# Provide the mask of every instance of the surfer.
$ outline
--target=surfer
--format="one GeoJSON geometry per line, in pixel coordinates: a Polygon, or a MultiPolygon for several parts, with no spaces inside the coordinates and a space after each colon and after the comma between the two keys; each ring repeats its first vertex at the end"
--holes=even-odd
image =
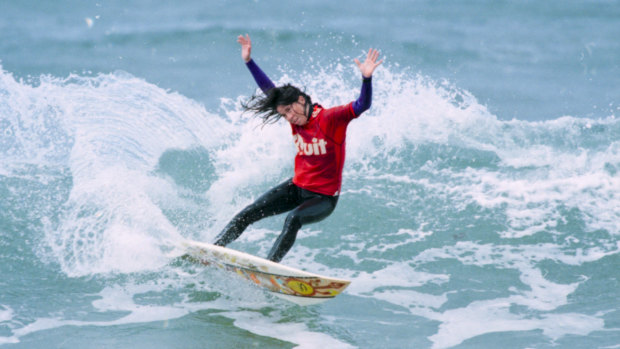
{"type": "Polygon", "coordinates": [[[289,84],[277,87],[258,66],[251,57],[251,38],[248,34],[239,36],[237,40],[241,47],[241,56],[264,95],[253,95],[247,103],[242,103],[244,110],[254,113],[263,120],[264,124],[273,123],[282,118],[290,123],[294,142],[297,149],[294,177],[273,188],[237,214],[216,238],[215,245],[224,246],[237,239],[250,224],[266,217],[288,212],[282,232],[271,249],[267,258],[278,263],[293,246],[298,230],[304,225],[323,220],[332,213],[336,206],[340,192],[345,155],[346,130],[349,122],[370,108],[372,96],[372,73],[383,61],[378,59],[379,51],[370,48],[364,61],[354,60],[360,70],[363,80],[360,94],[358,99],[345,105],[329,108],[313,103],[310,97],[300,89],[289,84]]]}

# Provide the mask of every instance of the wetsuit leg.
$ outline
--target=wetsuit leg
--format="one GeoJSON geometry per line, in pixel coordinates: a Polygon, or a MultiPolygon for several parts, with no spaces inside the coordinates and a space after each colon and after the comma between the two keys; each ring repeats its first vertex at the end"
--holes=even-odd
{"type": "Polygon", "coordinates": [[[332,213],[336,206],[338,196],[327,196],[314,193],[301,189],[302,194],[305,198],[304,202],[288,214],[284,224],[283,230],[271,250],[267,258],[272,261],[276,262],[280,262],[293,245],[295,241],[297,232],[303,225],[320,221],[324,219],[332,213]]]}
{"type": "Polygon", "coordinates": [[[291,179],[273,188],[261,196],[256,201],[245,208],[235,216],[217,237],[214,244],[220,246],[225,246],[238,238],[249,225],[263,218],[286,212],[291,210],[299,204],[298,189],[292,182],[292,179],[291,179]]]}

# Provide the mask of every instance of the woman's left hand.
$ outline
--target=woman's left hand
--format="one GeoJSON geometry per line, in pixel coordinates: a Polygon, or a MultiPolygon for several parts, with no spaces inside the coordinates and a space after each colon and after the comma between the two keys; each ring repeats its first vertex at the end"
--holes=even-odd
{"type": "Polygon", "coordinates": [[[375,70],[383,61],[383,59],[377,62],[379,55],[379,51],[371,48],[368,52],[367,56],[364,62],[360,62],[357,58],[354,60],[360,70],[362,74],[365,78],[370,78],[375,70]]]}

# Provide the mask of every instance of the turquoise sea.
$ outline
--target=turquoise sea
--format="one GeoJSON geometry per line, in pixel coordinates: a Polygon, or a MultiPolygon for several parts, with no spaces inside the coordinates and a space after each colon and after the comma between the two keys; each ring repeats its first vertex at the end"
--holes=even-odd
{"type": "MultiPolygon", "coordinates": [[[[620,118],[620,1],[491,1],[328,1],[288,2],[269,0],[240,1],[0,0],[0,348],[620,348],[620,118]],[[264,127],[253,116],[241,113],[240,104],[257,90],[241,59],[236,37],[247,32],[253,37],[253,58],[277,84],[294,82],[324,106],[342,105],[356,98],[362,81],[353,60],[372,47],[380,48],[385,61],[373,76],[373,107],[349,127],[343,190],[335,212],[322,222],[304,227],[282,264],[353,280],[345,293],[319,306],[301,307],[276,298],[222,272],[184,262],[177,247],[183,238],[211,242],[233,215],[271,187],[292,176],[294,147],[286,122],[264,127]]],[[[230,247],[264,257],[281,230],[283,215],[258,222],[230,247]]]]}

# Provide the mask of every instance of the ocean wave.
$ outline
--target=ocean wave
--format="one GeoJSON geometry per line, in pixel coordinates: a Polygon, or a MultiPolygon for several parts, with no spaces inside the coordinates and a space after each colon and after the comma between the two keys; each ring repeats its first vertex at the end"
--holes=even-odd
{"type": "MultiPolygon", "coordinates": [[[[540,330],[553,341],[570,334],[582,335],[605,328],[602,317],[572,304],[571,296],[600,274],[579,269],[588,264],[601,262],[618,254],[619,189],[619,123],[613,115],[603,119],[566,117],[540,122],[499,120],[470,93],[445,82],[388,66],[373,77],[374,91],[373,107],[349,126],[343,190],[337,210],[325,221],[303,229],[284,263],[317,271],[329,271],[354,280],[347,297],[373,309],[423,318],[439,325],[427,338],[438,348],[452,346],[487,332],[540,330]],[[462,325],[473,317],[480,326],[467,333],[462,325]]],[[[90,76],[40,77],[37,84],[15,80],[9,72],[0,71],[0,189],[11,197],[4,220],[23,214],[24,207],[33,207],[40,212],[30,227],[37,257],[67,277],[102,278],[107,290],[117,289],[119,276],[138,275],[161,282],[155,271],[179,271],[170,254],[176,242],[186,237],[210,241],[237,211],[275,184],[291,176],[294,151],[286,123],[262,127],[259,121],[242,112],[238,102],[248,97],[223,98],[219,111],[210,112],[197,102],[123,72],[90,76]],[[26,190],[21,177],[40,188],[19,202],[26,190]]],[[[276,82],[298,81],[324,107],[347,103],[356,97],[360,86],[350,68],[338,63],[317,73],[285,74],[276,82]]],[[[252,226],[233,247],[264,255],[279,232],[282,222],[273,218],[252,226]]],[[[228,311],[238,327],[269,336],[279,336],[269,330],[274,321],[242,311],[228,311]],[[257,318],[267,325],[250,325],[257,318]]],[[[299,336],[280,336],[284,340],[303,342],[314,337],[318,342],[343,344],[336,336],[317,334],[304,321],[280,327],[302,331],[299,336]]],[[[82,327],[94,322],[47,318],[12,333],[27,333],[68,324],[82,327]]],[[[191,302],[180,300],[177,309],[161,308],[158,319],[177,317],[191,311],[191,302]]],[[[149,310],[131,302],[113,309],[135,313],[142,322],[149,310]]],[[[128,296],[162,291],[162,287],[148,284],[128,296]]],[[[11,317],[6,308],[0,316],[11,317]]]]}

